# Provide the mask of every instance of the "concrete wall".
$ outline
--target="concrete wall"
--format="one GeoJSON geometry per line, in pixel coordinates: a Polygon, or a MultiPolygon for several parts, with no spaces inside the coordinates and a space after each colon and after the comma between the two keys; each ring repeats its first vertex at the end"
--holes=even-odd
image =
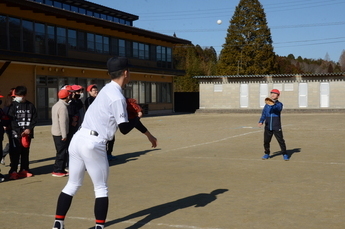
{"type": "Polygon", "coordinates": [[[274,80],[267,81],[263,80],[251,81],[213,79],[203,79],[199,80],[200,98],[200,109],[261,109],[260,105],[260,101],[263,97],[260,98],[260,84],[267,84],[267,96],[269,95],[269,91],[274,88],[281,90],[281,95],[279,99],[284,105],[284,109],[298,109],[302,108],[299,103],[300,91],[299,87],[301,83],[306,84],[308,92],[307,95],[307,107],[302,107],[308,109],[345,109],[345,78],[331,79],[309,78],[311,79],[281,80],[274,80]],[[320,87],[321,83],[328,83],[329,87],[329,107],[321,107],[321,100],[320,87]],[[240,103],[241,91],[240,93],[241,84],[248,84],[248,107],[243,108],[240,103]]]}

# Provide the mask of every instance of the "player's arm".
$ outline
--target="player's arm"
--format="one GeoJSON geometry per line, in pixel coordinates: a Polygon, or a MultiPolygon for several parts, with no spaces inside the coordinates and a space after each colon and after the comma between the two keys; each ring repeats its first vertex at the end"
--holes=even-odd
{"type": "Polygon", "coordinates": [[[136,125],[138,120],[140,119],[138,118],[134,118],[136,119],[130,119],[129,122],[124,122],[119,124],[119,128],[121,133],[125,135],[129,133],[136,125]]]}
{"type": "Polygon", "coordinates": [[[265,104],[265,108],[264,106],[261,117],[258,123],[258,125],[260,128],[263,124],[266,118],[265,109],[267,109],[265,104]]]}

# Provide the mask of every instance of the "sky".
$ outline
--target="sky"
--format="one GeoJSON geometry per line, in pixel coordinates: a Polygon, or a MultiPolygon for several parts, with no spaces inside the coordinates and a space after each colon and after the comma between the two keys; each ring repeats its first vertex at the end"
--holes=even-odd
{"type": "MultiPolygon", "coordinates": [[[[266,14],[266,18],[271,32],[274,50],[277,55],[284,56],[292,54],[296,57],[301,56],[302,58],[319,59],[328,59],[338,62],[343,50],[345,50],[345,19],[344,14],[345,4],[345,0],[291,0],[287,1],[275,0],[260,0],[266,14]]],[[[89,1],[125,12],[139,16],[139,20],[134,21],[133,25],[139,28],[156,32],[172,36],[175,33],[178,38],[189,40],[195,45],[199,45],[202,47],[208,47],[212,46],[219,54],[225,41],[232,16],[236,7],[239,3],[239,0],[128,0],[124,1],[94,0],[89,1]],[[218,25],[216,20],[222,20],[222,24],[218,25]]]]}

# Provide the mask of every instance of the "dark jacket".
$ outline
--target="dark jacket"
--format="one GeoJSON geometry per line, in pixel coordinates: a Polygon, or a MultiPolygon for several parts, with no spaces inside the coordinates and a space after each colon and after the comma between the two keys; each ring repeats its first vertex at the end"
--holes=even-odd
{"type": "Polygon", "coordinates": [[[22,132],[26,129],[30,129],[31,132],[30,137],[33,138],[33,132],[35,125],[36,127],[37,119],[37,112],[35,107],[31,102],[27,101],[23,103],[19,103],[15,101],[14,101],[11,106],[8,113],[11,119],[11,125],[13,137],[15,137],[19,138],[22,132]]]}
{"type": "Polygon", "coordinates": [[[95,99],[95,97],[89,96],[90,97],[86,98],[85,103],[85,110],[89,109],[88,108],[92,103],[95,99]]]}
{"type": "Polygon", "coordinates": [[[270,130],[280,130],[282,129],[281,124],[281,112],[283,109],[283,104],[277,100],[274,105],[268,105],[266,104],[263,109],[261,118],[260,119],[259,123],[263,123],[265,120],[265,128],[269,129],[270,130]]]}

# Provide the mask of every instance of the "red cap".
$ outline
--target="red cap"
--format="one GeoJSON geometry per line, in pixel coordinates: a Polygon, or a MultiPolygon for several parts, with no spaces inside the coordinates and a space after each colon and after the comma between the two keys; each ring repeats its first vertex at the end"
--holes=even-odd
{"type": "Polygon", "coordinates": [[[61,90],[66,89],[64,90],[73,91],[72,87],[69,85],[65,85],[65,86],[61,88],[61,90]]]}
{"type": "Polygon", "coordinates": [[[0,98],[4,98],[4,96],[0,94],[0,98]]]}
{"type": "Polygon", "coordinates": [[[273,89],[269,92],[272,93],[274,93],[280,95],[280,91],[277,89],[273,89]]]}
{"type": "Polygon", "coordinates": [[[97,85],[95,84],[91,84],[93,85],[89,85],[87,88],[87,92],[89,92],[93,89],[91,88],[97,88],[97,85]]]}
{"type": "Polygon", "coordinates": [[[77,91],[82,89],[83,87],[79,85],[72,85],[71,87],[73,91],[77,91]]]}
{"type": "Polygon", "coordinates": [[[11,96],[14,97],[15,97],[15,89],[13,89],[12,92],[11,96]]]}
{"type": "Polygon", "coordinates": [[[69,91],[65,89],[63,89],[59,91],[58,94],[58,98],[61,99],[67,98],[69,95],[69,91]]]}

